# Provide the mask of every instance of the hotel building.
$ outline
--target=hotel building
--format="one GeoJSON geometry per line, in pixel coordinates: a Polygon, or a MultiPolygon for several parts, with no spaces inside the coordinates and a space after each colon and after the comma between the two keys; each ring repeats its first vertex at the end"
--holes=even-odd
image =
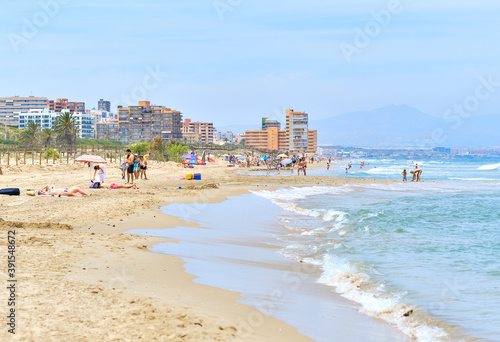
{"type": "Polygon", "coordinates": [[[37,97],[31,96],[27,97],[13,96],[11,97],[0,97],[0,123],[11,126],[18,126],[19,122],[19,113],[23,112],[24,113],[30,110],[42,110],[47,108],[47,97],[37,97]]]}
{"type": "Polygon", "coordinates": [[[187,143],[192,143],[194,142],[208,144],[213,144],[214,140],[214,132],[215,130],[212,122],[192,122],[191,119],[185,119],[182,126],[182,139],[187,143]]]}
{"type": "Polygon", "coordinates": [[[138,106],[133,106],[118,108],[119,141],[130,142],[149,141],[153,139],[157,136],[161,136],[162,140],[168,141],[171,140],[180,140],[182,137],[182,113],[163,106],[151,105],[149,101],[139,101],[138,106]]]}

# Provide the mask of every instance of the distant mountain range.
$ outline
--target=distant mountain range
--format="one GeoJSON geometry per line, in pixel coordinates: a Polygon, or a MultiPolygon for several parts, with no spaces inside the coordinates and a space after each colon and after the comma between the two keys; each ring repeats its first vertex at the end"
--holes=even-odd
{"type": "Polygon", "coordinates": [[[310,120],[309,129],[318,129],[318,143],[346,146],[387,148],[396,147],[469,147],[500,146],[500,114],[490,115],[474,116],[463,118],[456,114],[450,114],[448,119],[433,117],[409,106],[401,105],[390,105],[383,108],[367,111],[361,111],[343,114],[320,120],[310,120]]]}
{"type": "MultiPolygon", "coordinates": [[[[500,114],[475,116],[463,118],[456,114],[451,114],[447,119],[434,117],[424,113],[415,108],[404,105],[388,105],[388,106],[370,111],[361,111],[342,114],[319,120],[311,120],[315,116],[310,114],[309,128],[318,130],[318,143],[357,147],[391,148],[444,147],[500,147],[500,114]]],[[[231,131],[235,133],[242,133],[246,130],[253,130],[260,129],[260,123],[253,125],[235,125],[216,127],[218,131],[231,131]]],[[[284,129],[284,122],[281,127],[284,129]]]]}

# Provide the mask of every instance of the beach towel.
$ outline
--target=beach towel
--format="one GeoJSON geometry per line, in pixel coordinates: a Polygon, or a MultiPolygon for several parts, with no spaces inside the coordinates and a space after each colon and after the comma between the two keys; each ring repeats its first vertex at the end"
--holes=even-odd
{"type": "Polygon", "coordinates": [[[0,195],[18,196],[20,195],[20,191],[19,188],[6,188],[4,189],[0,189],[0,195]]]}

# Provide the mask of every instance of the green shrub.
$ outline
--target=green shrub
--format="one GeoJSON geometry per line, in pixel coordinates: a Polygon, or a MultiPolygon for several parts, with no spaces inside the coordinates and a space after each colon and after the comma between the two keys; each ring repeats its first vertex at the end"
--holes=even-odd
{"type": "Polygon", "coordinates": [[[52,148],[48,148],[45,153],[42,154],[42,158],[45,159],[50,159],[54,158],[54,153],[55,155],[55,159],[59,159],[60,157],[60,156],[57,150],[56,150],[52,148]]]}

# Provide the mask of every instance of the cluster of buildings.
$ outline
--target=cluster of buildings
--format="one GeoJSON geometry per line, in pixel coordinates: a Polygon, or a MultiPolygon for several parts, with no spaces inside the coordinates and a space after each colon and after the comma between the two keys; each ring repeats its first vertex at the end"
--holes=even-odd
{"type": "Polygon", "coordinates": [[[13,96],[11,97],[0,97],[0,124],[18,127],[23,130],[31,122],[37,122],[41,128],[54,129],[56,119],[62,112],[70,112],[76,120],[79,130],[78,137],[83,138],[98,139],[131,143],[151,140],[160,135],[164,141],[175,140],[190,144],[196,143],[207,144],[239,144],[244,139],[247,147],[268,151],[287,151],[301,153],[312,153],[316,152],[317,138],[316,130],[308,130],[308,114],[303,112],[294,112],[292,108],[286,111],[286,127],[282,131],[280,122],[263,118],[261,130],[247,131],[243,134],[224,133],[216,131],[212,122],[195,122],[187,118],[183,120],[182,112],[167,107],[152,104],[148,101],[139,101],[137,105],[125,107],[119,105],[115,114],[111,110],[111,103],[102,99],[98,101],[97,109],[86,109],[84,102],[77,102],[66,99],[49,100],[45,97],[27,97],[13,96]]]}
{"type": "Polygon", "coordinates": [[[286,109],[286,123],[284,131],[281,128],[281,123],[276,120],[270,120],[267,118],[262,118],[262,124],[260,130],[245,131],[245,145],[248,147],[266,151],[287,151],[291,153],[301,154],[308,153],[316,153],[317,147],[317,131],[308,129],[308,114],[304,112],[296,112],[292,109],[286,109]]]}

